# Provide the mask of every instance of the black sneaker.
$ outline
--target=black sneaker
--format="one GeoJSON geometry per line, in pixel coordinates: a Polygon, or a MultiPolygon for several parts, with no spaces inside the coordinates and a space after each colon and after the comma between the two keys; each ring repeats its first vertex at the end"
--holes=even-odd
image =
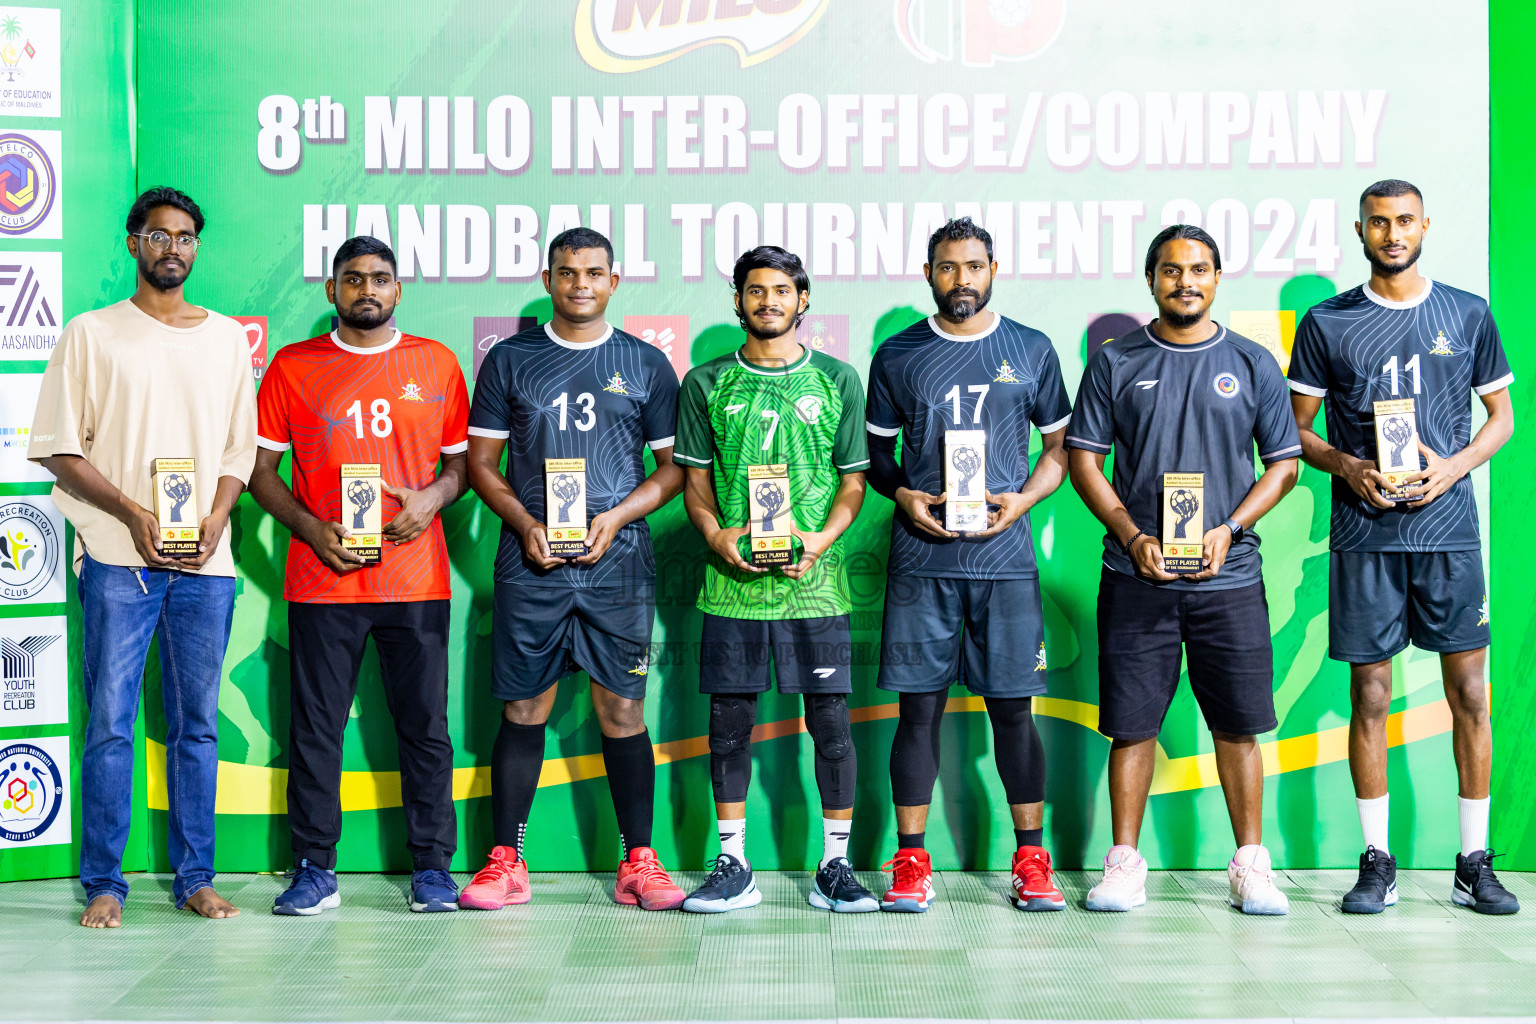
{"type": "Polygon", "coordinates": [[[1372,914],[1382,913],[1387,906],[1393,905],[1399,900],[1395,882],[1396,866],[1395,857],[1377,850],[1374,846],[1368,846],[1366,852],[1360,856],[1359,876],[1355,886],[1343,897],[1342,909],[1345,913],[1372,914]]]}
{"type": "Polygon", "coordinates": [[[714,867],[701,885],[689,895],[682,905],[682,910],[699,913],[721,913],[754,906],[761,902],[762,894],[756,887],[750,866],[727,854],[721,854],[714,863],[714,867]]]}
{"type": "Polygon", "coordinates": [[[810,905],[822,909],[845,913],[880,911],[880,904],[876,897],[859,883],[848,860],[840,857],[830,861],[816,872],[813,888],[807,898],[810,905]]]}
{"type": "Polygon", "coordinates": [[[1453,888],[1453,902],[1470,907],[1477,912],[1487,914],[1512,914],[1519,911],[1518,899],[1497,880],[1490,863],[1497,855],[1489,849],[1475,852],[1466,858],[1458,853],[1453,888]]]}

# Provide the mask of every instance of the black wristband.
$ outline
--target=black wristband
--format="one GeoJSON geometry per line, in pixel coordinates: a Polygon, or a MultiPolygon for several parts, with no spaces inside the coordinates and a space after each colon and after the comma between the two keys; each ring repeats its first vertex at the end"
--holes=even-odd
{"type": "Polygon", "coordinates": [[[1129,541],[1122,544],[1122,550],[1128,559],[1131,557],[1131,548],[1134,543],[1143,536],[1147,536],[1144,531],[1138,530],[1129,541]]]}

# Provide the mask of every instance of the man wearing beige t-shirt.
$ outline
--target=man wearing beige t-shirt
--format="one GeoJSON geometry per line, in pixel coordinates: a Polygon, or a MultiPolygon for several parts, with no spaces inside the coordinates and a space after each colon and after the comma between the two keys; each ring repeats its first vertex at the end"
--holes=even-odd
{"type": "Polygon", "coordinates": [[[130,299],[77,316],[67,324],[45,372],[27,454],[56,477],[53,499],[76,529],[78,588],[82,607],[84,688],[89,710],[81,770],[81,880],[88,904],[80,923],[88,927],[119,927],[128,887],[120,868],[131,816],[134,727],[148,645],[158,635],[167,732],[168,840],[176,905],[213,919],[239,913],[212,889],[217,758],[217,697],[235,596],[234,564],[225,525],[253,469],[257,442],[254,390],[243,328],[232,319],[186,302],[182,288],[197,255],[204,217],[193,200],[175,189],[155,188],[140,195],[127,215],[127,245],[137,262],[137,289],[130,299]],[[180,513],[199,525],[196,553],[169,555],[163,549],[151,466],[156,459],[193,459],[191,480],[164,481],[196,512],[180,513]]]}

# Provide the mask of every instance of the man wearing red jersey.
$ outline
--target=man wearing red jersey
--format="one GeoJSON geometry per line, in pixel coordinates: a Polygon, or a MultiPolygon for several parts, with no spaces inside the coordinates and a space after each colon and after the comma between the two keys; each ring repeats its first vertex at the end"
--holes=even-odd
{"type": "Polygon", "coordinates": [[[338,247],[326,291],[340,321],[332,333],[285,347],[274,358],[258,394],[258,458],[250,489],[257,502],[291,531],[284,594],[289,606],[292,718],[287,799],[295,867],[289,888],[275,899],[274,914],[310,916],[340,905],[335,869],[341,826],[340,782],[343,740],[367,638],[373,636],[389,708],[395,717],[409,849],[413,862],[410,906],[413,911],[456,911],[459,893],[446,868],[456,848],[456,821],[451,792],[452,750],[447,728],[449,567],[439,511],[466,491],[468,393],[456,356],[439,342],[403,334],[390,323],[401,294],[392,249],[372,237],[355,237],[338,247]],[[341,543],[349,534],[341,513],[341,466],[358,463],[379,465],[383,528],[382,561],[369,565],[341,543]],[[284,453],[292,449],[292,490],[277,473],[284,453]]]}

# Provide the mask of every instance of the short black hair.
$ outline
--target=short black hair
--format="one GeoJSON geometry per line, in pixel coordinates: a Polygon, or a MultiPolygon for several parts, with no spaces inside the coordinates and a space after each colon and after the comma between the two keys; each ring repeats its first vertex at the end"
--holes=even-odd
{"type": "Polygon", "coordinates": [[[943,242],[973,239],[981,241],[985,248],[989,262],[994,259],[993,239],[989,232],[984,228],[974,223],[971,217],[967,216],[948,221],[934,232],[928,240],[928,264],[932,264],[939,244],[943,242]]]}
{"type": "Polygon", "coordinates": [[[356,236],[348,239],[338,247],[333,258],[332,275],[333,279],[345,263],[362,256],[377,255],[389,263],[392,273],[398,276],[397,262],[395,254],[389,245],[373,236],[356,236]]]}
{"type": "Polygon", "coordinates": [[[1362,208],[1367,198],[1374,197],[1393,198],[1409,195],[1417,196],[1422,206],[1423,198],[1421,191],[1414,185],[1406,180],[1396,179],[1385,179],[1376,182],[1367,187],[1360,196],[1359,207],[1362,208]]]}
{"type": "MultiPolygon", "coordinates": [[[[734,291],[739,296],[743,293],[748,275],[756,269],[768,269],[780,271],[793,280],[798,294],[811,291],[809,276],[800,257],[779,246],[763,245],[749,250],[742,254],[735,263],[733,271],[734,291]]],[[[744,330],[747,325],[746,314],[738,308],[737,316],[744,330]]],[[[799,325],[805,313],[801,312],[796,315],[795,325],[799,325]]]]}
{"type": "Polygon", "coordinates": [[[193,220],[195,233],[201,234],[206,220],[199,206],[185,193],[171,187],[154,187],[145,191],[138,196],[132,205],[126,219],[126,229],[129,234],[141,233],[151,211],[159,207],[168,206],[181,210],[193,220]]]}
{"type": "Polygon", "coordinates": [[[1157,234],[1150,244],[1146,256],[1145,271],[1149,276],[1154,272],[1161,249],[1168,242],[1182,239],[1200,242],[1207,247],[1211,254],[1214,268],[1217,272],[1222,269],[1219,249],[1213,237],[1206,231],[1198,226],[1186,224],[1174,224],[1166,227],[1157,234]]]}
{"type": "Polygon", "coordinates": [[[600,232],[587,227],[576,227],[560,233],[551,242],[549,248],[549,263],[552,267],[555,261],[554,254],[561,249],[566,249],[574,253],[585,249],[600,248],[606,252],[609,268],[614,264],[614,251],[610,240],[600,232]]]}

